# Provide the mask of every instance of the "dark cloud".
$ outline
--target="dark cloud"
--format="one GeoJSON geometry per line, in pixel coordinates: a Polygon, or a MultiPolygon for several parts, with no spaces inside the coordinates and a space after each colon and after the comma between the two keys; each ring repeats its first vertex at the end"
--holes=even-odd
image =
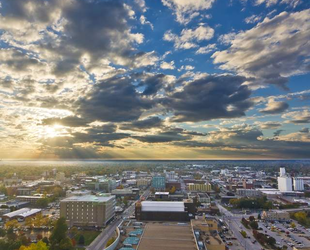
{"type": "Polygon", "coordinates": [[[206,134],[193,131],[188,131],[181,128],[170,128],[166,131],[164,131],[157,134],[152,135],[138,136],[134,136],[132,137],[140,141],[150,143],[165,143],[179,141],[183,141],[188,140],[193,138],[193,136],[206,136],[204,135],[206,134]]]}
{"type": "Polygon", "coordinates": [[[116,0],[110,1],[74,1],[74,3],[63,9],[63,17],[67,20],[64,29],[66,36],[63,41],[63,43],[68,43],[76,48],[89,53],[94,57],[100,57],[107,54],[114,53],[120,55],[128,55],[131,50],[131,40],[129,32],[129,28],[127,25],[127,19],[129,18],[128,11],[125,7],[123,1],[116,0]]]}
{"type": "Polygon", "coordinates": [[[163,74],[158,74],[147,78],[143,80],[139,83],[139,87],[144,87],[143,95],[153,95],[157,93],[163,86],[165,82],[165,77],[167,77],[163,74]]]}
{"type": "Polygon", "coordinates": [[[299,131],[302,133],[309,133],[309,128],[303,128],[299,131]]]}
{"type": "Polygon", "coordinates": [[[45,119],[42,121],[42,125],[50,125],[59,124],[64,126],[73,127],[83,127],[87,126],[88,122],[82,118],[81,118],[74,116],[67,116],[69,117],[61,118],[49,118],[45,119]]]}
{"type": "Polygon", "coordinates": [[[251,92],[247,86],[241,84],[247,80],[245,78],[237,76],[227,75],[213,75],[189,83],[185,85],[183,90],[174,93],[163,100],[165,106],[174,113],[172,120],[177,122],[192,121],[203,121],[221,118],[232,118],[244,116],[246,110],[250,108],[253,104],[249,99],[251,92]]]}
{"type": "Polygon", "coordinates": [[[120,129],[125,130],[131,130],[136,131],[147,130],[153,128],[161,128],[165,125],[163,125],[163,121],[158,117],[152,117],[147,119],[135,121],[131,123],[124,124],[120,126],[120,129]]]}
{"type": "Polygon", "coordinates": [[[140,95],[132,84],[132,79],[125,77],[119,78],[112,78],[104,81],[94,86],[91,92],[86,97],[82,98],[77,102],[78,108],[77,110],[80,115],[88,120],[110,122],[116,122],[133,121],[138,119],[144,110],[150,109],[155,103],[155,102],[145,98],[140,95]]]}
{"type": "Polygon", "coordinates": [[[280,135],[284,130],[278,130],[274,132],[274,137],[276,137],[280,135]]]}

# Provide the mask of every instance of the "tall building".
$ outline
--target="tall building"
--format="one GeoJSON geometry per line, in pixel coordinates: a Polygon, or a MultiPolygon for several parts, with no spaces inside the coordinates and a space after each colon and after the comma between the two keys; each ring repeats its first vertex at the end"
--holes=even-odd
{"type": "Polygon", "coordinates": [[[296,191],[304,191],[304,180],[300,178],[296,177],[293,179],[293,184],[295,192],[296,191]]]}
{"type": "Polygon", "coordinates": [[[285,168],[280,168],[280,176],[278,178],[278,188],[279,190],[284,192],[291,191],[292,191],[292,178],[287,175],[285,171],[285,168]]]}
{"type": "Polygon", "coordinates": [[[60,216],[65,218],[69,226],[74,226],[72,225],[81,226],[94,226],[103,227],[114,217],[115,213],[115,196],[108,195],[104,196],[86,195],[82,196],[73,196],[60,201],[60,216]]]}
{"type": "Polygon", "coordinates": [[[280,168],[280,177],[285,176],[286,175],[286,171],[285,168],[280,168]]]}
{"type": "Polygon", "coordinates": [[[151,186],[156,190],[165,190],[165,177],[161,176],[154,176],[152,179],[152,184],[151,186]]]}

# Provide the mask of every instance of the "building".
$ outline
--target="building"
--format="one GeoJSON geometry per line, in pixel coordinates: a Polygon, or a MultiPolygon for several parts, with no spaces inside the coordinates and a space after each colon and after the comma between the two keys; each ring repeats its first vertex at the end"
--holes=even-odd
{"type": "Polygon", "coordinates": [[[155,200],[164,200],[168,201],[169,199],[169,192],[156,192],[155,195],[155,200]]]}
{"type": "Polygon", "coordinates": [[[280,168],[280,171],[278,179],[278,189],[283,192],[292,191],[292,178],[286,174],[285,168],[280,168]]]}
{"type": "Polygon", "coordinates": [[[16,196],[16,200],[25,202],[29,202],[30,204],[34,205],[36,204],[38,200],[43,198],[43,194],[36,194],[38,195],[26,196],[16,196]]]}
{"type": "Polygon", "coordinates": [[[292,191],[292,178],[287,176],[281,176],[279,177],[278,178],[278,189],[283,192],[292,191]]]}
{"type": "Polygon", "coordinates": [[[3,215],[2,216],[3,221],[7,221],[11,220],[16,219],[19,221],[23,221],[28,217],[32,217],[40,213],[41,213],[41,209],[33,209],[27,208],[23,208],[9,213],[7,213],[3,215]]]}
{"type": "Polygon", "coordinates": [[[236,193],[238,196],[245,197],[258,197],[262,196],[262,194],[259,190],[251,189],[237,189],[236,193]]]}
{"type": "MultiPolygon", "coordinates": [[[[197,250],[192,230],[190,225],[183,223],[170,223],[153,222],[149,223],[146,223],[146,225],[141,236],[138,249],[141,250],[171,250],[175,249],[184,250],[197,250]]],[[[134,248],[121,248],[123,249],[130,250],[134,248]]]]}
{"type": "Polygon", "coordinates": [[[67,197],[78,196],[91,195],[92,192],[89,190],[68,190],[67,192],[66,190],[66,195],[67,197]]]}
{"type": "Polygon", "coordinates": [[[151,185],[153,189],[154,187],[154,189],[159,191],[161,190],[165,190],[166,185],[165,184],[165,177],[161,176],[154,176],[152,179],[152,183],[151,185]]]}
{"type": "Polygon", "coordinates": [[[116,189],[112,190],[111,194],[115,196],[117,197],[115,198],[122,198],[122,199],[126,197],[127,198],[131,200],[134,200],[139,198],[139,190],[137,189],[131,189],[127,188],[129,189],[116,189]]]}
{"type": "Polygon", "coordinates": [[[187,211],[186,210],[185,203],[183,202],[165,201],[144,201],[140,202],[137,202],[136,205],[135,212],[136,218],[137,220],[158,221],[189,221],[189,216],[187,211]]]}
{"type": "Polygon", "coordinates": [[[56,173],[56,180],[59,181],[65,181],[66,180],[65,173],[63,172],[60,172],[56,173]]]}
{"type": "Polygon", "coordinates": [[[175,190],[181,190],[181,183],[177,181],[168,181],[170,182],[166,182],[166,190],[171,190],[174,186],[175,190]]]}
{"type": "Polygon", "coordinates": [[[188,185],[188,189],[189,191],[193,191],[208,192],[212,190],[211,185],[210,183],[198,184],[200,183],[189,183],[188,185]]]}
{"type": "Polygon", "coordinates": [[[294,179],[293,177],[293,182],[294,190],[297,191],[304,191],[304,180],[301,178],[295,177],[294,179]]]}
{"type": "Polygon", "coordinates": [[[66,221],[69,226],[94,226],[103,227],[114,217],[115,213],[115,196],[108,195],[104,196],[87,195],[83,196],[73,196],[60,201],[60,216],[66,218],[66,221]]]}
{"type": "Polygon", "coordinates": [[[246,189],[253,189],[254,188],[254,184],[252,180],[248,181],[250,180],[246,181],[248,180],[243,180],[243,188],[246,189]]]}
{"type": "Polygon", "coordinates": [[[290,220],[290,216],[288,212],[282,211],[263,211],[261,217],[263,220],[272,221],[288,221],[290,220]]]}
{"type": "Polygon", "coordinates": [[[150,180],[148,179],[137,179],[136,186],[140,188],[141,187],[146,187],[150,185],[150,180]]]}
{"type": "Polygon", "coordinates": [[[197,247],[197,249],[202,250],[226,250],[226,246],[224,242],[222,240],[218,233],[219,229],[218,222],[213,218],[204,218],[204,217],[199,219],[191,220],[191,224],[192,228],[194,234],[197,247]]]}

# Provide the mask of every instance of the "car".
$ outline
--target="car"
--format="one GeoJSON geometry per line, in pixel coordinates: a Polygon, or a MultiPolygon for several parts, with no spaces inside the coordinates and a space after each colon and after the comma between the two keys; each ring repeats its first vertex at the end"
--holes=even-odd
{"type": "Polygon", "coordinates": [[[253,243],[254,244],[258,241],[255,240],[251,242],[253,243]]]}

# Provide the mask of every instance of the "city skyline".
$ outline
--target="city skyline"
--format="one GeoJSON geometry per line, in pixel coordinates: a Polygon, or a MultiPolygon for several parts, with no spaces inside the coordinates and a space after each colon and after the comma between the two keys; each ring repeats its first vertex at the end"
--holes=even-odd
{"type": "Polygon", "coordinates": [[[0,0],[0,159],[192,159],[310,159],[310,87],[310,3],[304,0],[156,0],[95,0],[0,0]]]}

